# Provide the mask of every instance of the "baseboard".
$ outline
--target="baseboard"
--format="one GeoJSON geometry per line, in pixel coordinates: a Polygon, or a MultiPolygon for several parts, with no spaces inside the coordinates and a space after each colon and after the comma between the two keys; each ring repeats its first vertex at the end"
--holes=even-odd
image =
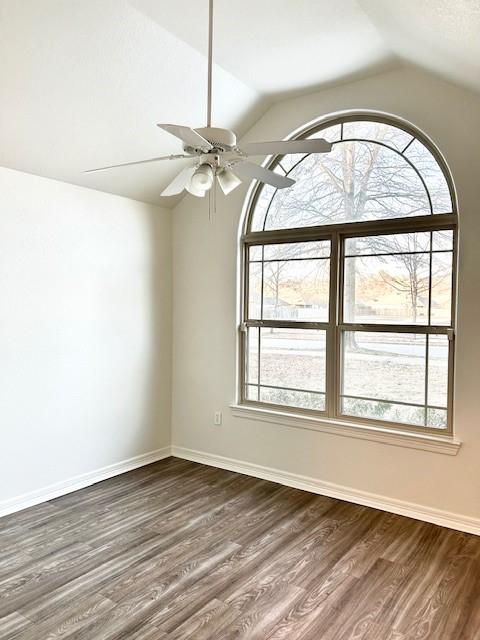
{"type": "Polygon", "coordinates": [[[55,498],[78,490],[107,479],[171,456],[171,447],[165,447],[118,462],[90,472],[85,473],[31,492],[0,502],[0,517],[7,515],[55,498]]]}
{"type": "Polygon", "coordinates": [[[0,517],[10,514],[86,487],[101,481],[160,460],[173,456],[267,480],[295,488],[386,511],[469,533],[480,535],[480,519],[395,499],[380,495],[362,491],[309,477],[243,461],[177,446],[173,446],[156,450],[101,468],[8,500],[0,502],[0,517]]]}
{"type": "Polygon", "coordinates": [[[445,527],[473,534],[480,535],[480,519],[429,507],[359,490],[329,482],[325,482],[317,479],[243,461],[177,446],[173,446],[171,452],[173,456],[275,482],[280,484],[366,506],[428,522],[445,527]]]}

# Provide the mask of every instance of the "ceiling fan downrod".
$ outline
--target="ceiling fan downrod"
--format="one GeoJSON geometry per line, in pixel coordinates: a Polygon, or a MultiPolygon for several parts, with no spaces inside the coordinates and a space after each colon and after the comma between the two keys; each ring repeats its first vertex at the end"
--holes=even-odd
{"type": "Polygon", "coordinates": [[[213,0],[209,0],[208,43],[208,60],[207,101],[207,127],[211,127],[212,113],[212,78],[213,56],[213,0]]]}

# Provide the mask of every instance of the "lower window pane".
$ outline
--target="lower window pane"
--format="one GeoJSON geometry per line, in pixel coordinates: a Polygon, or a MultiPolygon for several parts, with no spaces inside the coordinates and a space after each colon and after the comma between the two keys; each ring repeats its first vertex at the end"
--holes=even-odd
{"type": "Polygon", "coordinates": [[[246,386],[245,384],[245,396],[247,400],[254,401],[258,401],[258,386],[256,385],[247,384],[246,386]]]}
{"type": "Polygon", "coordinates": [[[428,404],[434,407],[446,408],[448,399],[448,363],[449,341],[447,335],[431,335],[428,337],[429,343],[429,360],[428,365],[429,369],[428,392],[428,404]]]}
{"type": "Polygon", "coordinates": [[[342,334],[343,356],[341,403],[341,411],[343,415],[443,429],[447,428],[448,360],[449,343],[446,335],[432,335],[405,333],[347,331],[342,334]]]}
{"type": "Polygon", "coordinates": [[[260,339],[260,385],[287,388],[295,390],[325,392],[325,364],[326,348],[325,331],[317,330],[262,328],[260,339]]]}
{"type": "Polygon", "coordinates": [[[427,426],[435,428],[443,429],[447,428],[447,409],[427,408],[427,426]]]}
{"type": "Polygon", "coordinates": [[[325,395],[321,393],[315,393],[278,388],[260,387],[260,401],[262,402],[288,406],[292,407],[316,410],[321,411],[325,411],[325,395]]]}
{"type": "Polygon", "coordinates": [[[348,331],[343,333],[343,382],[342,395],[410,404],[425,405],[426,341],[426,336],[421,334],[376,332],[352,332],[348,331]]]}
{"type": "Polygon", "coordinates": [[[383,421],[396,422],[418,426],[424,426],[425,416],[425,412],[424,407],[417,407],[397,404],[390,402],[343,397],[342,400],[342,413],[345,415],[367,418],[383,421]]]}
{"type": "Polygon", "coordinates": [[[258,384],[258,345],[259,329],[255,327],[249,327],[247,331],[246,338],[246,383],[258,384]]]}
{"type": "Polygon", "coordinates": [[[247,400],[319,411],[325,411],[326,365],[326,332],[322,330],[313,330],[290,328],[263,327],[263,328],[250,327],[247,332],[245,396],[247,400]]]}

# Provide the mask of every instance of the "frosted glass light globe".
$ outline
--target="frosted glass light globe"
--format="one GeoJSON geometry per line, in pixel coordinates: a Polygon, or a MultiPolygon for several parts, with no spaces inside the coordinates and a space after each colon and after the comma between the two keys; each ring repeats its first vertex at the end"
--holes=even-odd
{"type": "Polygon", "coordinates": [[[197,191],[208,191],[212,187],[214,178],[212,167],[208,164],[202,164],[194,173],[191,179],[191,184],[192,190],[197,191]]]}

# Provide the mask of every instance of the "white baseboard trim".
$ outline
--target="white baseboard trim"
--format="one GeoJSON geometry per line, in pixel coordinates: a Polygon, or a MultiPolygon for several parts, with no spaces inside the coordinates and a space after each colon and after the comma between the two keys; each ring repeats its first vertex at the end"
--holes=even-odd
{"type": "Polygon", "coordinates": [[[472,534],[480,535],[480,519],[429,507],[355,489],[305,476],[226,457],[172,445],[172,456],[267,480],[291,487],[374,508],[472,534]]]}
{"type": "Polygon", "coordinates": [[[464,532],[480,535],[480,519],[429,507],[355,489],[305,476],[218,455],[176,446],[171,446],[153,451],[47,486],[42,489],[27,493],[5,501],[0,502],[0,517],[10,514],[86,487],[101,481],[172,456],[275,482],[287,486],[413,518],[464,532]]]}
{"type": "Polygon", "coordinates": [[[171,456],[171,447],[165,447],[124,460],[87,473],[76,476],[28,493],[0,502],[0,517],[10,514],[86,487],[101,481],[166,458],[171,456]]]}

